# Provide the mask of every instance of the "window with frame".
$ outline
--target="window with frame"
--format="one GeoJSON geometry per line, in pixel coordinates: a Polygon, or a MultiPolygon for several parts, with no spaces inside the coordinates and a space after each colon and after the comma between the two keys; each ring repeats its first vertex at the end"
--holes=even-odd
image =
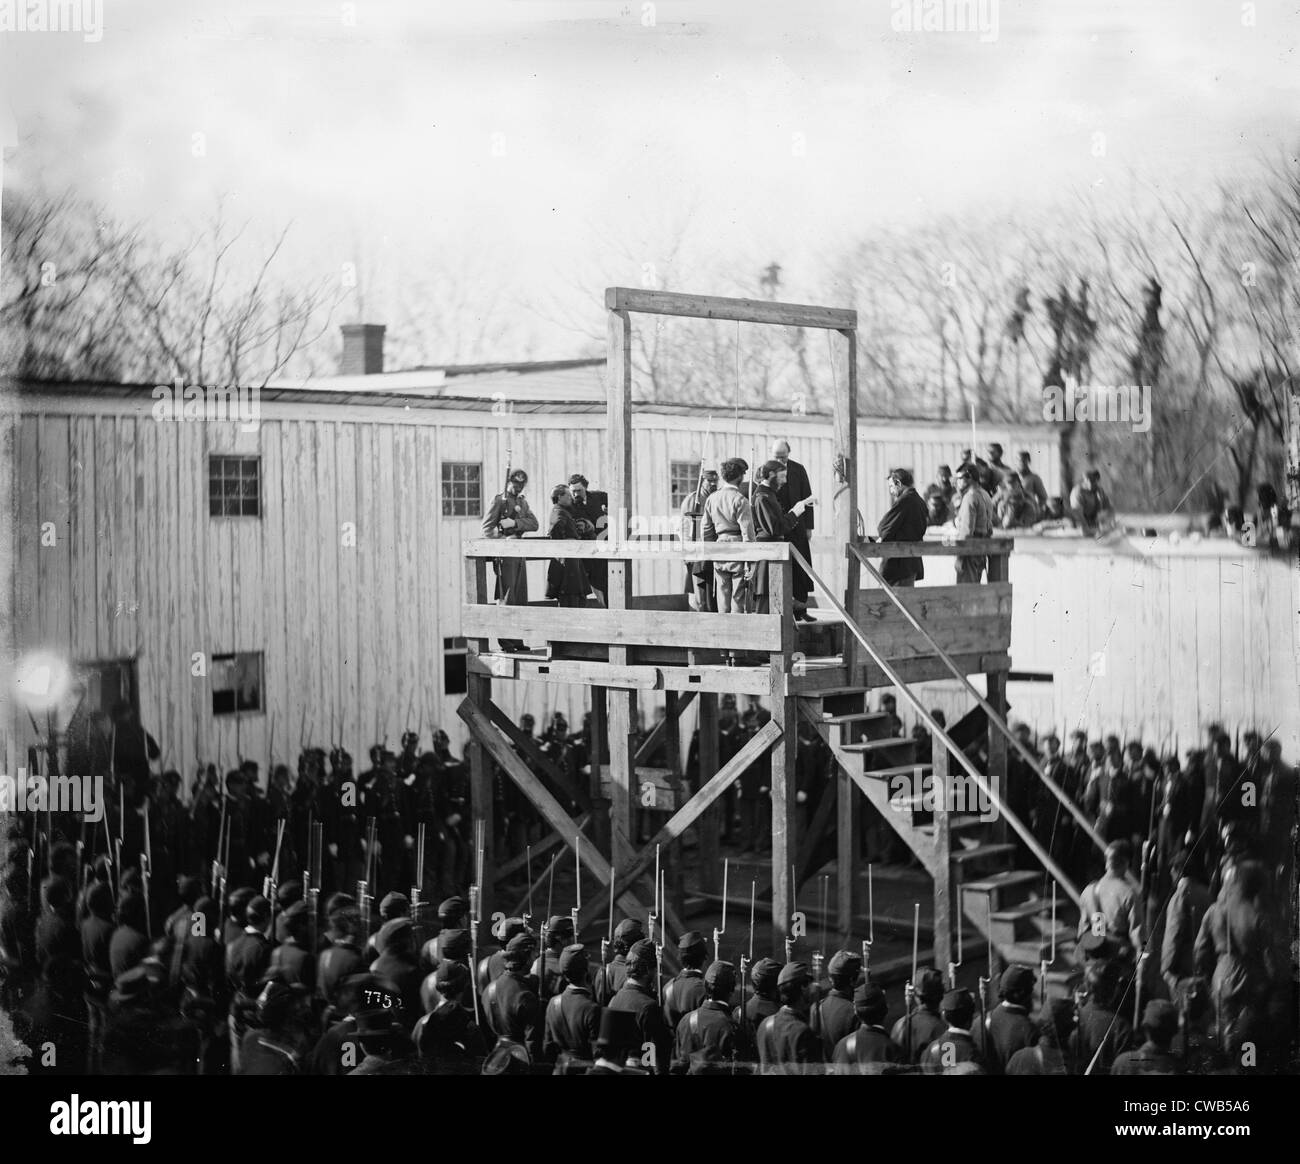
{"type": "Polygon", "coordinates": [[[441,469],[442,515],[446,517],[463,517],[476,518],[482,516],[482,468],[481,463],[443,462],[441,469]]]}
{"type": "Polygon", "coordinates": [[[696,490],[699,484],[700,466],[699,461],[672,461],[670,469],[670,504],[674,512],[679,510],[688,496],[696,490]]]}
{"type": "Polygon", "coordinates": [[[252,456],[211,454],[209,458],[209,498],[210,516],[260,517],[260,457],[252,456]]]}
{"type": "Polygon", "coordinates": [[[444,695],[467,694],[467,657],[468,653],[466,637],[444,637],[444,695]]]}
{"type": "Polygon", "coordinates": [[[212,656],[210,670],[210,682],[212,694],[212,711],[215,716],[264,711],[263,696],[263,656],[261,652],[239,652],[212,656]]]}

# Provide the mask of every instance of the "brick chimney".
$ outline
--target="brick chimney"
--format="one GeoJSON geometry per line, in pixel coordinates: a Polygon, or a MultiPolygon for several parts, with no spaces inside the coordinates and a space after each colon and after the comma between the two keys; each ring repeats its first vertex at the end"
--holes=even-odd
{"type": "Polygon", "coordinates": [[[340,367],[340,375],[366,375],[382,373],[384,369],[383,350],[385,325],[353,323],[342,325],[343,346],[340,367]]]}

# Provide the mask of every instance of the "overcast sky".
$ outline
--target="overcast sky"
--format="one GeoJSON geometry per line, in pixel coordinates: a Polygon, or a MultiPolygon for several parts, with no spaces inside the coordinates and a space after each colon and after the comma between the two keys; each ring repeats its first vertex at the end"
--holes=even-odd
{"type": "MultiPolygon", "coordinates": [[[[1138,181],[1191,196],[1296,146],[1300,90],[1296,3],[1259,2],[1250,28],[1236,0],[999,3],[995,40],[973,32],[900,32],[892,28],[890,2],[657,2],[650,27],[641,0],[367,2],[104,0],[102,40],[34,32],[0,37],[0,64],[18,145],[6,153],[6,184],[15,187],[37,174],[50,189],[70,188],[172,238],[193,229],[224,195],[235,218],[251,217],[267,232],[293,221],[291,268],[326,273],[358,260],[369,282],[367,312],[380,320],[414,268],[471,259],[485,294],[542,302],[594,262],[636,282],[635,260],[662,261],[657,242],[695,206],[690,245],[707,254],[781,259],[793,286],[818,284],[827,256],[874,226],[944,213],[1024,212],[1086,186],[1123,200],[1138,181]]],[[[540,354],[561,355],[572,340],[539,326],[540,354]]]]}

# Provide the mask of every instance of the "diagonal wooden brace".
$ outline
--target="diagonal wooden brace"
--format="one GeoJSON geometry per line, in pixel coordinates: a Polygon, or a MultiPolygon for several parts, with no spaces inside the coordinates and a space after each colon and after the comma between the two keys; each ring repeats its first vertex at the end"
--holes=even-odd
{"type": "MultiPolygon", "coordinates": [[[[737,778],[782,736],[781,729],[770,720],[684,805],[678,810],[638,853],[627,869],[620,871],[615,888],[620,894],[638,879],[653,862],[656,848],[678,839],[737,778]]],[[[602,889],[586,907],[591,917],[599,916],[607,901],[606,890],[602,889]]]]}
{"type": "MultiPolygon", "coordinates": [[[[480,707],[467,697],[458,707],[457,712],[476,739],[525,794],[551,827],[563,837],[570,848],[574,848],[578,825],[506,742],[480,707]]],[[[612,870],[609,862],[590,844],[579,846],[580,859],[605,886],[610,883],[612,870]]],[[[619,906],[630,916],[642,917],[647,911],[646,906],[623,885],[616,897],[619,906]]],[[[605,898],[603,889],[599,896],[605,898]]]]}
{"type": "Polygon", "coordinates": [[[558,787],[577,804],[583,812],[590,813],[592,806],[589,791],[579,783],[575,784],[570,778],[569,774],[559,767],[541,748],[538,744],[517,726],[495,702],[488,702],[484,709],[491,722],[501,730],[513,744],[552,778],[558,787]]]}
{"type": "Polygon", "coordinates": [[[695,697],[696,691],[682,692],[676,703],[674,712],[655,725],[637,749],[633,762],[633,767],[648,763],[648,757],[652,756],[663,741],[669,729],[670,723],[676,720],[695,697]]]}

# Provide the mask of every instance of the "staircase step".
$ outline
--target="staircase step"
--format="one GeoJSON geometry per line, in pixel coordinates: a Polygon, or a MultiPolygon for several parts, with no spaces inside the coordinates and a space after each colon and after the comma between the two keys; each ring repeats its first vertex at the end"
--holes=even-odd
{"type": "Polygon", "coordinates": [[[836,688],[823,690],[816,693],[816,697],[820,700],[822,714],[838,715],[859,713],[865,710],[866,688],[836,688]]]}
{"type": "MultiPolygon", "coordinates": [[[[977,815],[966,815],[950,814],[949,828],[951,832],[964,831],[969,831],[986,826],[992,823],[983,820],[977,815]]],[[[921,826],[921,831],[933,836],[936,826],[930,825],[921,826]]],[[[880,774],[879,772],[869,772],[864,774],[874,777],[880,774]]],[[[913,766],[908,766],[902,771],[911,771],[913,766]]],[[[922,766],[929,769],[929,764],[922,766]]]]}
{"type": "Polygon", "coordinates": [[[822,722],[834,725],[841,725],[859,722],[880,721],[887,721],[891,719],[888,713],[876,711],[863,711],[841,714],[829,714],[823,710],[822,722]]]}
{"type": "Polygon", "coordinates": [[[1007,843],[990,843],[973,846],[972,848],[952,849],[950,856],[952,862],[960,865],[1010,854],[1016,851],[1016,845],[1007,843]]]}
{"type": "Polygon", "coordinates": [[[931,764],[905,764],[876,769],[870,769],[864,770],[863,775],[873,779],[889,780],[896,776],[912,776],[919,772],[922,776],[929,775],[933,769],[931,764]]]}
{"type": "Polygon", "coordinates": [[[886,738],[866,740],[857,743],[840,745],[842,751],[866,754],[892,750],[909,749],[915,754],[916,741],[906,737],[884,737],[886,738]]]}
{"type": "Polygon", "coordinates": [[[1033,888],[1041,883],[1042,874],[1034,871],[1011,870],[962,884],[962,906],[975,918],[980,917],[989,904],[995,910],[1008,907],[1029,897],[1033,888]],[[967,894],[978,900],[969,904],[967,894]]]}
{"type": "Polygon", "coordinates": [[[1031,870],[1011,870],[961,885],[964,891],[979,893],[994,893],[1010,887],[1040,883],[1044,874],[1031,870]]]}
{"type": "Polygon", "coordinates": [[[1010,922],[1015,922],[1040,916],[1046,910],[1050,910],[1050,904],[1038,898],[1033,898],[1023,902],[992,911],[989,918],[995,922],[1003,921],[1010,922]]]}

